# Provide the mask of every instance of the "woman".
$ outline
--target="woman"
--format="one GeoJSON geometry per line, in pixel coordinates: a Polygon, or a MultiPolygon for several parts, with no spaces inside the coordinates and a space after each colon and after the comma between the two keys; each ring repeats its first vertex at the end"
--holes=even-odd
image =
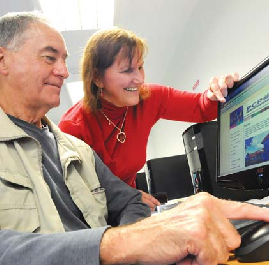
{"type": "MultiPolygon", "coordinates": [[[[239,77],[230,75],[219,79],[213,78],[208,90],[203,93],[195,93],[177,90],[165,86],[153,84],[144,84],[144,75],[143,60],[146,50],[146,43],[140,38],[131,32],[123,29],[114,28],[95,33],[89,40],[84,51],[82,62],[82,79],[84,83],[84,98],[66,112],[59,123],[61,130],[82,139],[92,147],[114,174],[131,186],[135,188],[136,173],[142,168],[146,161],[146,148],[151,128],[160,118],[172,120],[192,122],[204,122],[217,118],[217,100],[225,101],[224,97],[227,92],[227,87],[232,87],[234,82],[239,77]]],[[[160,203],[150,195],[142,192],[142,199],[153,209],[160,203]]]]}

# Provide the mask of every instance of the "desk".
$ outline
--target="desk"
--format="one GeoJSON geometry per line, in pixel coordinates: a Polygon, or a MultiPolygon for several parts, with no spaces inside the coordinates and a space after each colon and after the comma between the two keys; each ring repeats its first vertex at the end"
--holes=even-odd
{"type": "Polygon", "coordinates": [[[269,265],[269,261],[262,262],[256,263],[243,263],[237,261],[237,260],[231,260],[233,261],[228,261],[228,262],[224,264],[226,265],[269,265]]]}
{"type": "Polygon", "coordinates": [[[237,259],[233,256],[231,256],[228,262],[224,264],[221,265],[255,265],[253,264],[258,265],[269,265],[269,261],[260,262],[256,263],[244,263],[237,261],[237,259]]]}

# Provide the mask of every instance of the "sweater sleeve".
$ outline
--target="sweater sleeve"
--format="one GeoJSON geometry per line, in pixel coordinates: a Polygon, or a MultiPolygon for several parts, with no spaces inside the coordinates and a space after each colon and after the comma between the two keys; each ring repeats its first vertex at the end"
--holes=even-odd
{"type": "Polygon", "coordinates": [[[75,123],[71,120],[63,120],[63,119],[59,122],[58,126],[61,130],[61,131],[74,136],[79,139],[83,140],[82,138],[80,125],[75,123]]]}
{"type": "Polygon", "coordinates": [[[0,264],[27,265],[56,265],[60,264],[71,265],[75,264],[80,265],[100,265],[99,255],[100,253],[100,244],[103,234],[109,226],[106,227],[89,229],[63,233],[47,234],[23,233],[10,230],[0,230],[0,264]]]}
{"type": "Polygon", "coordinates": [[[83,124],[82,120],[84,119],[83,114],[82,100],[78,102],[73,106],[66,111],[61,118],[59,123],[58,126],[61,130],[61,131],[74,136],[79,139],[85,141],[85,139],[83,139],[83,130],[84,132],[83,124]]]}
{"type": "Polygon", "coordinates": [[[141,197],[141,193],[136,189],[132,188],[113,174],[110,170],[102,161],[94,151],[95,160],[95,164],[97,174],[101,185],[105,190],[107,200],[108,214],[108,224],[114,226],[115,226],[133,223],[137,221],[142,218],[148,217],[152,214],[148,205],[142,202],[141,197]]]}
{"type": "Polygon", "coordinates": [[[215,119],[217,116],[217,101],[211,101],[207,96],[207,90],[203,93],[193,93],[193,92],[177,90],[173,88],[159,85],[149,85],[151,91],[151,95],[148,100],[152,102],[150,105],[156,106],[155,111],[158,110],[158,119],[162,118],[164,119],[180,121],[191,122],[204,122],[215,119]]]}

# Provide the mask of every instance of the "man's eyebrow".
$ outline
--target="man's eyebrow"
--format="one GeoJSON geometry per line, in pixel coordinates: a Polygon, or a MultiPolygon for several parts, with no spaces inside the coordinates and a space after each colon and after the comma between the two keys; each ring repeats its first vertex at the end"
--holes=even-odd
{"type": "MultiPolygon", "coordinates": [[[[51,46],[47,46],[43,48],[42,51],[48,51],[52,52],[56,54],[59,54],[59,50],[51,46]]],[[[64,56],[65,60],[67,58],[68,54],[69,53],[65,53],[64,56]]]]}

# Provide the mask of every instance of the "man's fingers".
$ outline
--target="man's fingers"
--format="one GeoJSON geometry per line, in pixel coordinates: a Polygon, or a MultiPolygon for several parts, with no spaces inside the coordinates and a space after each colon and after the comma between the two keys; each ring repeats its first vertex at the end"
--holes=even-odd
{"type": "Polygon", "coordinates": [[[239,246],[241,242],[241,238],[238,233],[234,226],[232,224],[223,213],[223,212],[218,209],[214,209],[214,213],[213,218],[218,230],[220,232],[222,237],[226,244],[228,251],[232,250],[238,247],[240,247],[239,246]]]}
{"type": "Polygon", "coordinates": [[[222,210],[222,211],[226,212],[226,217],[230,219],[243,219],[260,220],[264,221],[269,222],[269,208],[264,207],[264,208],[258,206],[252,205],[248,203],[244,203],[228,201],[222,200],[224,201],[220,201],[220,206],[222,210]]]}
{"type": "Polygon", "coordinates": [[[151,209],[151,211],[154,211],[156,206],[160,205],[160,202],[155,198],[151,195],[141,190],[140,191],[142,195],[142,201],[147,204],[148,204],[151,209]]]}
{"type": "Polygon", "coordinates": [[[148,200],[155,204],[156,205],[160,205],[160,203],[156,198],[149,194],[145,192],[141,191],[142,195],[143,196],[148,200]]]}

